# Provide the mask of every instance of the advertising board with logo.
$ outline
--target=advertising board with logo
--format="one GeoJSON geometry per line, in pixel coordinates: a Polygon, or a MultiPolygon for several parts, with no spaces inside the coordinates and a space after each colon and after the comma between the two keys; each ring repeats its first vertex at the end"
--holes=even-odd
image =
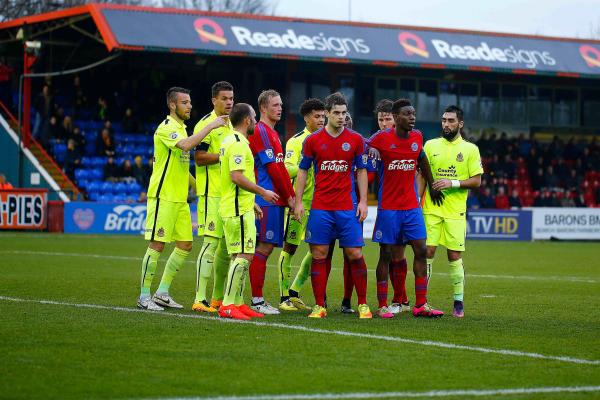
{"type": "MultiPolygon", "coordinates": [[[[119,234],[143,234],[145,229],[146,217],[146,204],[99,203],[91,202],[71,202],[65,203],[64,212],[64,233],[88,233],[93,234],[104,233],[108,234],[112,233],[119,234]]],[[[192,218],[194,233],[197,229],[196,205],[191,205],[192,218]]]]}
{"type": "Polygon", "coordinates": [[[11,230],[30,230],[45,229],[47,221],[47,190],[33,189],[10,189],[8,190],[0,190],[0,229],[11,230]]]}
{"type": "Polygon", "coordinates": [[[530,208],[533,215],[533,227],[532,231],[533,239],[589,240],[600,240],[600,209],[596,208],[530,208]]]}
{"type": "Polygon", "coordinates": [[[521,241],[529,241],[533,238],[531,234],[532,220],[531,211],[523,210],[472,210],[467,212],[467,239],[498,240],[521,241]]]}
{"type": "Polygon", "coordinates": [[[564,72],[594,75],[600,75],[600,44],[593,42],[542,39],[533,37],[515,37],[500,35],[427,30],[405,29],[401,27],[323,23],[244,17],[230,17],[164,12],[115,9],[105,8],[102,12],[119,45],[140,47],[156,50],[184,49],[202,53],[218,53],[242,56],[251,54],[268,57],[287,56],[307,58],[394,62],[402,64],[441,64],[462,69],[466,67],[480,67],[498,70],[529,70],[543,72],[564,72]],[[156,29],[157,26],[168,26],[169,29],[156,29]]]}

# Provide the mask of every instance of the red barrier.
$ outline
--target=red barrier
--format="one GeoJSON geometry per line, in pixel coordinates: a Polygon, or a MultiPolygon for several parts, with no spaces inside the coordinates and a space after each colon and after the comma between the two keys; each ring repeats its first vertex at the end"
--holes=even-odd
{"type": "Polygon", "coordinates": [[[64,232],[64,202],[60,201],[48,201],[47,214],[47,228],[48,232],[64,232]]]}

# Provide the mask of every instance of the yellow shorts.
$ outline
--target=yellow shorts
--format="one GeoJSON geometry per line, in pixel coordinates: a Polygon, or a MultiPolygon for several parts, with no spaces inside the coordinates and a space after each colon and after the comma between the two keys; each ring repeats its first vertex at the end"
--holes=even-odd
{"type": "Polygon", "coordinates": [[[193,241],[192,225],[190,209],[189,205],[185,202],[173,202],[152,198],[148,198],[147,205],[147,213],[145,235],[146,240],[168,243],[176,241],[193,241]]]}
{"type": "Polygon", "coordinates": [[[222,220],[219,214],[220,197],[199,196],[198,201],[198,236],[211,236],[219,239],[224,237],[222,220]]]}
{"type": "Polygon", "coordinates": [[[241,253],[250,254],[255,254],[256,238],[256,234],[255,215],[253,210],[247,212],[240,216],[229,217],[223,218],[224,233],[228,254],[237,254],[241,253]]]}
{"type": "Polygon", "coordinates": [[[431,214],[424,214],[427,235],[426,244],[428,246],[435,246],[442,245],[450,250],[463,252],[465,251],[466,227],[466,219],[449,219],[431,214]]]}
{"type": "Polygon", "coordinates": [[[292,218],[292,216],[286,207],[286,221],[284,239],[287,243],[298,246],[304,239],[310,210],[306,210],[301,222],[292,218]]]}

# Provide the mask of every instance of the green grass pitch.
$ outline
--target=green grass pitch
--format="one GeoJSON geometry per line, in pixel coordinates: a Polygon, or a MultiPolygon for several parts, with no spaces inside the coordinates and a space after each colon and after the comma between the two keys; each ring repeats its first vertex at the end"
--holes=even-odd
{"type": "MultiPolygon", "coordinates": [[[[199,241],[185,267],[175,279],[171,293],[186,309],[161,313],[133,312],[139,291],[140,265],[146,244],[140,236],[89,236],[22,233],[1,233],[0,244],[0,398],[25,399],[124,399],[264,396],[318,398],[327,392],[333,398],[394,398],[394,392],[422,393],[434,390],[443,399],[470,398],[452,391],[459,390],[476,391],[538,388],[532,392],[501,393],[504,399],[581,399],[600,398],[600,388],[573,392],[536,392],[540,388],[600,386],[600,251],[598,243],[562,243],[550,242],[518,243],[470,241],[464,258],[467,271],[465,319],[451,318],[451,292],[444,252],[438,251],[429,293],[430,303],[448,314],[439,320],[416,319],[404,313],[391,320],[363,320],[337,312],[342,291],[341,253],[337,249],[328,290],[330,313],[325,320],[309,320],[304,311],[269,317],[259,324],[227,323],[212,317],[200,318],[190,310],[194,294],[195,264],[199,241]]],[[[369,272],[369,301],[373,312],[376,308],[375,276],[378,248],[371,242],[364,248],[369,272]]],[[[276,267],[278,249],[269,260],[265,292],[267,300],[276,303],[278,296],[276,267]]],[[[153,287],[157,286],[170,246],[161,259],[153,287]]],[[[411,302],[414,298],[414,279],[409,272],[407,286],[411,302]]],[[[498,398],[493,392],[472,392],[480,395],[473,398],[498,398]]],[[[292,262],[297,267],[306,248],[302,246],[292,262]]],[[[312,304],[310,280],[302,294],[312,304]]]]}

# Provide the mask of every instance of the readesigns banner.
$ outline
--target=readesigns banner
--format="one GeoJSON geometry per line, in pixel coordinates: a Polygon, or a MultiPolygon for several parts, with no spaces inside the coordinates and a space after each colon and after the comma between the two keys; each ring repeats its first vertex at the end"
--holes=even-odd
{"type": "Polygon", "coordinates": [[[152,50],[161,49],[165,50],[182,49],[203,53],[248,54],[258,56],[289,56],[313,59],[342,59],[346,60],[395,62],[406,65],[439,64],[462,69],[466,67],[483,67],[499,70],[529,70],[543,72],[563,72],[600,75],[600,45],[594,42],[571,41],[536,38],[514,37],[504,35],[465,33],[448,31],[416,30],[387,27],[280,20],[245,17],[228,17],[154,11],[129,10],[104,8],[102,12],[118,43],[124,46],[141,46],[152,50]]]}

